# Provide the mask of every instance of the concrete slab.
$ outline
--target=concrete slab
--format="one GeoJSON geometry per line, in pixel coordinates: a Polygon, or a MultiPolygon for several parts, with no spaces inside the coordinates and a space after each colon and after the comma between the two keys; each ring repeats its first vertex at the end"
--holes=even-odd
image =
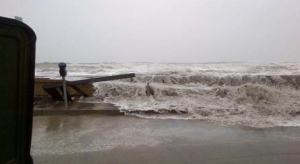
{"type": "Polygon", "coordinates": [[[34,109],[34,116],[39,116],[58,115],[124,115],[124,113],[120,112],[119,107],[112,104],[106,103],[91,103],[75,102],[71,102],[70,101],[68,109],[67,107],[66,109],[63,102],[58,102],[45,107],[40,107],[36,106],[34,109]]]}
{"type": "Polygon", "coordinates": [[[92,164],[96,163],[107,164],[172,164],[251,164],[299,164],[300,158],[300,128],[296,127],[286,127],[266,128],[262,129],[236,126],[225,127],[196,120],[146,119],[129,116],[122,116],[118,117],[108,116],[47,116],[41,117],[34,117],[34,123],[32,145],[32,153],[35,164],[63,164],[67,163],[78,164],[92,164]]]}

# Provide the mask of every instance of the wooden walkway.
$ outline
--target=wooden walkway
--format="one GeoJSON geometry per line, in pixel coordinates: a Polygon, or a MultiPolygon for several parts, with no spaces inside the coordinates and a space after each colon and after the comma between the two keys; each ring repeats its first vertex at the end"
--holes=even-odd
{"type": "MultiPolygon", "coordinates": [[[[130,78],[136,77],[135,76],[134,72],[129,74],[125,74],[110,76],[95,78],[87,79],[83,80],[71,81],[67,81],[66,85],[71,87],[78,92],[81,96],[88,97],[89,95],[87,94],[78,87],[77,85],[88,84],[98,82],[108,81],[115,80],[130,78]]],[[[43,87],[44,90],[54,99],[61,101],[63,101],[63,87],[62,83],[55,83],[53,84],[45,84],[43,87]],[[58,90],[58,89],[61,91],[60,93],[58,90]]],[[[67,93],[68,101],[72,101],[72,94],[71,96],[67,90],[67,93]]]]}

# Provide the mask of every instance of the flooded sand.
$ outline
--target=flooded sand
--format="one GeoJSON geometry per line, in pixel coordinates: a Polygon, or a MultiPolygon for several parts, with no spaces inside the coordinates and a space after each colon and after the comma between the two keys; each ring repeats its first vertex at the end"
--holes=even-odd
{"type": "Polygon", "coordinates": [[[255,128],[236,126],[223,126],[198,120],[158,119],[147,119],[130,116],[36,116],[34,122],[31,154],[32,154],[35,164],[63,164],[67,163],[78,164],[92,164],[96,163],[107,164],[138,164],[142,163],[153,164],[159,163],[164,164],[202,163],[207,164],[241,164],[253,163],[270,164],[298,164],[300,160],[300,127],[255,128]]]}

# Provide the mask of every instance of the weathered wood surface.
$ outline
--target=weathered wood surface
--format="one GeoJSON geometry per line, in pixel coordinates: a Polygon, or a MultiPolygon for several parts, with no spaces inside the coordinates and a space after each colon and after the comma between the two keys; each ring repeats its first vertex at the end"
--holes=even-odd
{"type": "MultiPolygon", "coordinates": [[[[82,96],[87,97],[90,95],[86,93],[76,85],[82,85],[89,84],[97,82],[107,81],[123,79],[127,78],[131,78],[135,77],[135,74],[133,73],[129,73],[131,74],[126,74],[110,76],[95,78],[87,79],[83,80],[71,81],[67,81],[66,85],[68,90],[69,86],[70,87],[77,92],[75,94],[77,93],[82,96]]],[[[46,84],[42,87],[44,91],[48,93],[51,97],[57,100],[62,101],[63,99],[63,92],[61,91],[63,86],[61,81],[59,82],[50,84],[46,84]],[[59,93],[58,89],[59,87],[60,91],[59,93]]],[[[72,101],[72,99],[71,97],[75,95],[71,95],[68,91],[67,93],[68,101],[72,101]]]]}
{"type": "MultiPolygon", "coordinates": [[[[120,79],[131,78],[135,77],[135,74],[133,73],[129,74],[126,74],[110,76],[95,78],[87,79],[83,80],[71,81],[67,81],[66,85],[69,86],[84,84],[99,82],[106,81],[118,80],[120,79]]],[[[48,84],[44,85],[44,89],[60,87],[62,86],[62,83],[56,83],[54,84],[48,84]]]]}
{"type": "Polygon", "coordinates": [[[87,94],[78,87],[75,85],[70,86],[75,90],[78,91],[76,92],[85,97],[86,97],[90,96],[87,94]]]}
{"type": "MultiPolygon", "coordinates": [[[[47,84],[62,83],[62,80],[57,80],[46,78],[35,78],[35,82],[34,95],[38,97],[41,96],[49,96],[50,94],[43,89],[43,86],[47,84]]],[[[76,87],[80,89],[80,90],[86,94],[85,96],[87,97],[93,95],[93,94],[95,90],[92,84],[84,84],[80,85],[76,85],[76,87]]],[[[78,89],[76,89],[71,86],[67,86],[67,89],[70,95],[74,95],[76,98],[76,96],[80,96],[83,94],[79,93],[78,89]]],[[[52,94],[62,94],[60,90],[59,89],[55,89],[49,92],[58,92],[52,94]]]]}

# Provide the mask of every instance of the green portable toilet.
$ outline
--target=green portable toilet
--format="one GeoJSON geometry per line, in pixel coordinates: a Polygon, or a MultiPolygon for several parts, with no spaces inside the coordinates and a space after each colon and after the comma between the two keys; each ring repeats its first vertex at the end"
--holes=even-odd
{"type": "Polygon", "coordinates": [[[0,164],[22,164],[33,163],[30,154],[31,138],[32,124],[34,81],[35,55],[35,46],[36,38],[35,34],[31,28],[25,24],[17,20],[0,17],[0,164]]]}

